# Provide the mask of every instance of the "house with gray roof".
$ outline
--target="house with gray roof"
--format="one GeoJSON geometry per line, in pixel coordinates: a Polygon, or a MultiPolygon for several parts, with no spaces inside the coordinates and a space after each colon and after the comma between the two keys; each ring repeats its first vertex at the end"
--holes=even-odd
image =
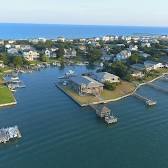
{"type": "Polygon", "coordinates": [[[103,86],[104,86],[103,84],[98,82],[91,78],[87,76],[74,76],[76,77],[71,77],[69,83],[71,88],[81,96],[88,95],[99,95],[101,94],[103,90],[103,86]]]}
{"type": "Polygon", "coordinates": [[[112,83],[119,83],[120,82],[120,78],[117,76],[113,74],[106,72],[101,72],[99,73],[95,73],[93,76],[94,79],[101,83],[109,82],[112,83]]]}

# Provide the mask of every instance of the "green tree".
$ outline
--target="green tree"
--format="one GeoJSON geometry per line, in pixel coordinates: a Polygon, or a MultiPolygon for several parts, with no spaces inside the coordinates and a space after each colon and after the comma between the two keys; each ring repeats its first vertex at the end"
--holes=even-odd
{"type": "Polygon", "coordinates": [[[18,56],[17,56],[13,58],[13,64],[16,66],[14,67],[19,67],[23,65],[23,61],[22,57],[18,56]]]}

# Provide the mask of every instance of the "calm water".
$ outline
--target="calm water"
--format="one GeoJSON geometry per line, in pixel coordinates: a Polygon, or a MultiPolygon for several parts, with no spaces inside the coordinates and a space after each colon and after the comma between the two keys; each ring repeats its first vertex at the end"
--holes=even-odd
{"type": "MultiPolygon", "coordinates": [[[[22,133],[23,137],[18,141],[4,145],[0,145],[0,168],[57,168],[65,168],[69,167],[76,168],[100,168],[104,167],[123,168],[164,168],[168,167],[168,118],[168,95],[155,90],[146,86],[138,90],[142,94],[151,97],[158,101],[158,105],[153,108],[146,108],[144,104],[132,97],[123,100],[118,102],[108,104],[115,115],[119,117],[119,122],[115,125],[108,127],[99,119],[96,116],[93,110],[88,107],[82,108],[77,105],[68,97],[54,86],[54,82],[56,81],[58,76],[62,76],[67,69],[63,70],[53,69],[47,69],[40,72],[35,72],[31,74],[24,74],[21,78],[27,86],[25,89],[16,91],[16,97],[18,101],[18,106],[11,108],[0,109],[0,127],[7,126],[18,125],[22,133]]],[[[81,73],[85,71],[85,67],[70,67],[77,72],[81,73]]],[[[161,82],[156,83],[168,88],[167,83],[161,82]]]]}
{"type": "Polygon", "coordinates": [[[33,24],[0,24],[0,38],[3,39],[15,39],[36,38],[40,37],[51,38],[55,38],[59,36],[63,36],[67,38],[82,38],[99,36],[108,35],[108,34],[113,35],[122,35],[143,34],[168,34],[168,28],[156,27],[141,27],[121,26],[89,26],[69,25],[59,25],[33,24]]]}

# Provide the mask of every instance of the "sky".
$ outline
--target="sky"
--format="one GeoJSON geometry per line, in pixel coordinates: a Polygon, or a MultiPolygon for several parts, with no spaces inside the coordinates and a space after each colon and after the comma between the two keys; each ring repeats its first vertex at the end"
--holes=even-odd
{"type": "Polygon", "coordinates": [[[59,24],[79,24],[90,25],[115,25],[138,26],[163,26],[168,27],[168,0],[0,0],[0,23],[36,23],[59,24]]]}

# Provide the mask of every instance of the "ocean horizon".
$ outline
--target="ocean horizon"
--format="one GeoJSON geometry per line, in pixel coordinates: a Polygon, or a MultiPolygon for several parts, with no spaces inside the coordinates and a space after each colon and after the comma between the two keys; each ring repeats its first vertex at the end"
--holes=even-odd
{"type": "Polygon", "coordinates": [[[115,26],[109,25],[75,25],[55,24],[35,24],[29,23],[31,24],[23,23],[0,23],[0,39],[24,39],[39,38],[41,37],[49,39],[54,39],[60,36],[70,39],[82,38],[99,37],[106,35],[168,35],[168,27],[155,27],[135,26],[121,26],[113,25],[115,26]]]}

